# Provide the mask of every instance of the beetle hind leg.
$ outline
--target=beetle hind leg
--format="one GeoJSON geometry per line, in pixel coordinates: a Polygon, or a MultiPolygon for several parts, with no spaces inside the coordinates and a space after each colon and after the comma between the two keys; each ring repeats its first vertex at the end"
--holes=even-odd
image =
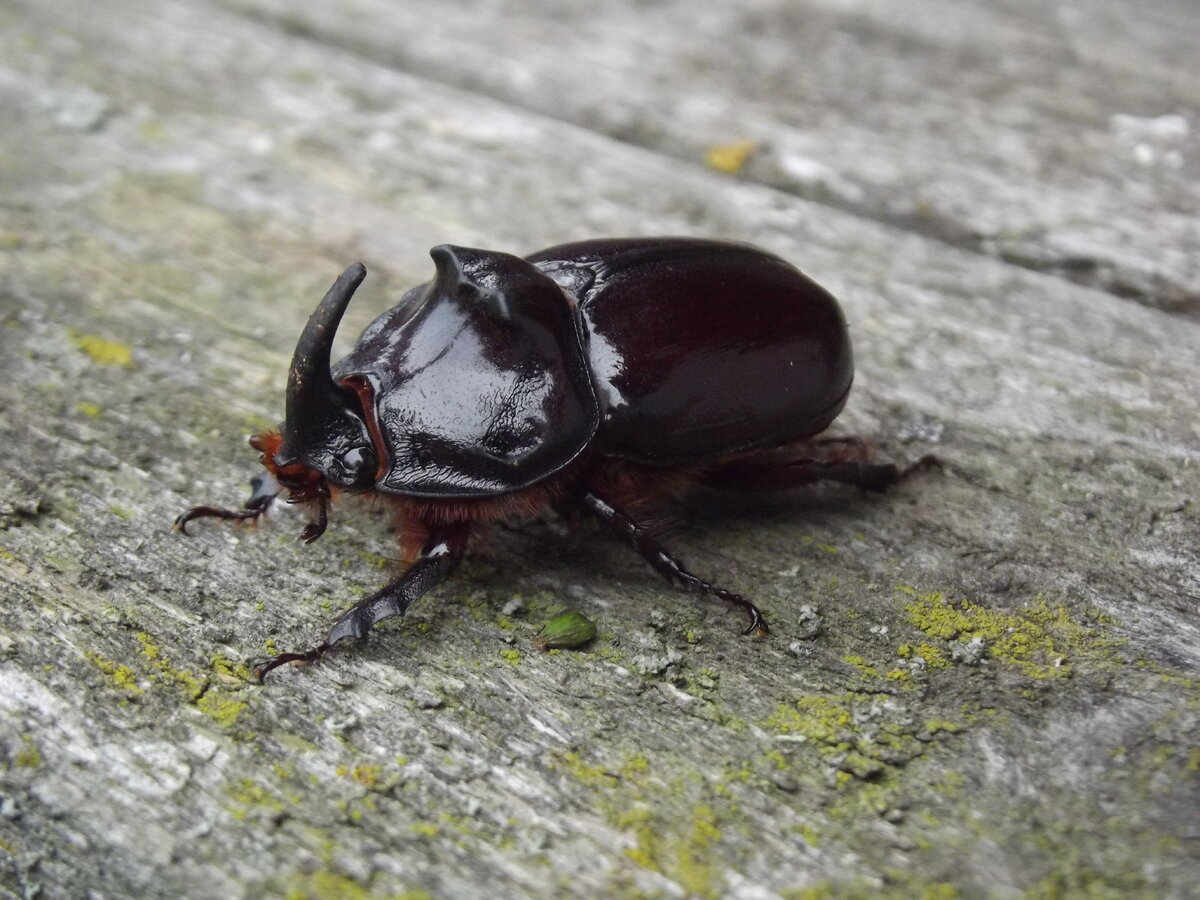
{"type": "Polygon", "coordinates": [[[767,623],[757,606],[740,595],[715,586],[699,578],[687,570],[680,561],[671,554],[649,534],[648,530],[626,514],[592,492],[586,492],[581,499],[582,508],[596,517],[615,535],[639,553],[657,571],[670,581],[676,583],[689,590],[710,595],[739,607],[748,615],[750,622],[744,633],[765,636],[769,630],[767,623]]]}

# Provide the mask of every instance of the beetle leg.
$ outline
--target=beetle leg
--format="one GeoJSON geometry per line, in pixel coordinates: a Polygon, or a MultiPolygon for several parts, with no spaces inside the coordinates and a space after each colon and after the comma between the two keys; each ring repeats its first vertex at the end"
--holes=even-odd
{"type": "Polygon", "coordinates": [[[581,507],[604,523],[610,531],[638,552],[657,571],[669,580],[677,583],[690,590],[709,594],[744,609],[751,622],[743,634],[766,635],[769,631],[766,621],[758,608],[752,603],[739,595],[712,585],[687,571],[680,560],[672,555],[648,533],[645,528],[626,514],[592,492],[585,492],[581,499],[581,507]]]}
{"type": "Polygon", "coordinates": [[[315,501],[317,508],[316,519],[306,525],[300,536],[301,541],[307,544],[311,543],[323,535],[328,525],[328,505],[330,494],[327,484],[322,480],[315,501]]]}
{"type": "Polygon", "coordinates": [[[806,485],[825,480],[848,484],[868,491],[881,492],[919,469],[943,465],[936,456],[926,455],[907,467],[901,468],[891,463],[877,463],[836,461],[830,462],[807,459],[776,463],[757,463],[751,462],[733,463],[719,468],[705,475],[704,482],[707,486],[724,490],[777,490],[806,485]]]}
{"type": "Polygon", "coordinates": [[[224,520],[232,520],[239,524],[243,522],[253,522],[266,513],[280,490],[280,486],[269,472],[262,472],[250,479],[252,494],[240,510],[232,510],[203,506],[194,507],[181,514],[174,522],[175,527],[186,535],[186,527],[189,522],[199,518],[212,517],[224,520]]]}
{"type": "Polygon", "coordinates": [[[337,644],[346,639],[362,639],[380,620],[403,614],[409,606],[439,582],[456,567],[463,557],[469,535],[469,525],[464,522],[429,528],[428,537],[418,557],[401,577],[356,604],[336,618],[322,644],[306,652],[280,654],[257,665],[255,671],[260,682],[275,668],[290,662],[305,664],[316,662],[337,644]]]}

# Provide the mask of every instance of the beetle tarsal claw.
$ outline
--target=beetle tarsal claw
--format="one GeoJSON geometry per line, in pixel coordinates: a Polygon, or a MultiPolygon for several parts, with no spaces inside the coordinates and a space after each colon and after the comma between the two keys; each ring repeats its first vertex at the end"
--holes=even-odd
{"type": "Polygon", "coordinates": [[[311,543],[320,537],[326,530],[328,523],[328,509],[326,496],[322,495],[317,498],[318,506],[317,519],[306,526],[300,535],[300,539],[307,544],[311,543]]]}
{"type": "Polygon", "coordinates": [[[306,544],[311,543],[320,537],[326,529],[325,523],[309,523],[303,530],[300,535],[301,541],[306,544]]]}
{"type": "Polygon", "coordinates": [[[757,608],[749,603],[749,613],[751,621],[748,627],[743,631],[743,635],[752,635],[756,637],[766,637],[769,633],[769,628],[765,619],[757,608]]]}
{"type": "Polygon", "coordinates": [[[945,465],[942,459],[936,455],[932,454],[925,454],[914,462],[907,466],[899,472],[897,480],[903,479],[916,472],[925,469],[933,468],[940,469],[945,469],[945,465]]]}
{"type": "Polygon", "coordinates": [[[265,659],[252,660],[250,665],[259,683],[264,683],[266,676],[275,669],[288,664],[296,664],[300,666],[310,665],[321,659],[330,648],[330,644],[324,643],[310,650],[302,653],[284,653],[265,659]]]}

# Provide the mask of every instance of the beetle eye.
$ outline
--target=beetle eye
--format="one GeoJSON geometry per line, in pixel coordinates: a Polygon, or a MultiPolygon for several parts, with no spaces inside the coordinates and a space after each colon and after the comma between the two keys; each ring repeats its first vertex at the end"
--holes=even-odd
{"type": "Polygon", "coordinates": [[[352,487],[367,487],[373,482],[374,474],[377,465],[374,452],[368,447],[356,447],[347,451],[341,456],[339,461],[352,487]]]}

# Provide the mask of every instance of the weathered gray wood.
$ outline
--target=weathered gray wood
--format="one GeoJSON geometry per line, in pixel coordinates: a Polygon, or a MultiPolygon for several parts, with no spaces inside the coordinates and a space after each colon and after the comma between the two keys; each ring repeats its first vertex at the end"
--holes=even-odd
{"type": "Polygon", "coordinates": [[[1200,30],[1191,0],[1063,6],[1027,0],[999,4],[854,2],[655,3],[501,2],[488,4],[359,0],[349,4],[296,4],[281,0],[227,0],[230,6],[437,81],[462,86],[689,161],[700,160],[708,146],[746,139],[759,146],[744,174],[754,180],[1036,269],[1050,271],[1158,306],[1195,312],[1200,306],[1200,238],[1194,214],[1200,206],[1200,169],[1194,131],[1200,76],[1194,61],[1200,30]]]}
{"type": "Polygon", "coordinates": [[[4,626],[0,642],[0,890],[54,896],[339,896],[421,890],[436,896],[603,894],[774,896],[956,891],[966,896],[1188,895],[1200,878],[1200,640],[1197,522],[1200,331],[1196,318],[1195,138],[1150,137],[1146,152],[1109,130],[1112,113],[1196,119],[1195,71],[1181,66],[1200,14],[1165,0],[1126,12],[1095,0],[1053,33],[1039,5],[879,4],[624,5],[596,9],[356,3],[341,21],[260,1],[90,5],[65,1],[0,6],[0,526],[4,626]],[[254,462],[241,437],[278,419],[290,345],[329,280],[351,258],[372,268],[343,328],[346,338],[431,269],[425,249],[444,240],[524,252],[565,238],[636,232],[709,234],[761,243],[795,261],[842,297],[857,341],[859,380],[840,430],[878,437],[895,458],[936,450],[950,464],[877,499],[831,488],[762,504],[700,505],[672,544],[696,570],[758,598],[775,626],[768,641],[739,638],[736,615],[663,588],[641,564],[597,536],[572,552],[549,522],[487,536],[455,579],[361,649],[255,687],[229,662],[309,643],[332,613],[382,581],[390,537],[370,510],[340,509],[322,541],[299,547],[300,517],[286,510],[258,534],[209,527],[189,541],[169,530],[173,515],[196,501],[237,502],[254,462]],[[554,607],[575,605],[601,622],[601,640],[584,653],[537,654],[531,636],[554,607]],[[967,249],[1035,248],[1057,267],[1082,242],[1104,292],[967,249]],[[705,145],[747,135],[768,146],[737,179],[694,163],[705,145]],[[779,174],[799,157],[820,161],[821,184],[779,174]]]}

